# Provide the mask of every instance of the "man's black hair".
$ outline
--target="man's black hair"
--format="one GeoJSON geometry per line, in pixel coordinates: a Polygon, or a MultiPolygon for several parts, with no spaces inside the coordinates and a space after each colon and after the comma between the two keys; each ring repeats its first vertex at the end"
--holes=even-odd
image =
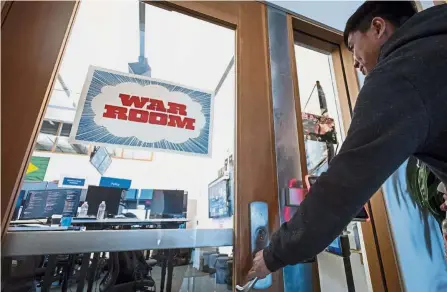
{"type": "Polygon", "coordinates": [[[349,34],[356,31],[365,32],[370,28],[371,21],[376,17],[381,17],[391,23],[397,28],[399,27],[417,12],[416,6],[413,1],[365,1],[348,20],[344,32],[344,41],[346,46],[348,46],[348,38],[349,34]]]}

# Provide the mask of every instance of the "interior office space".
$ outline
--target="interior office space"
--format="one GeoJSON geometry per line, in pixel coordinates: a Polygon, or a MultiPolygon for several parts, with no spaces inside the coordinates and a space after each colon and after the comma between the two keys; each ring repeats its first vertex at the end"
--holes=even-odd
{"type": "MultiPolygon", "coordinates": [[[[203,2],[73,1],[37,2],[2,1],[2,73],[2,100],[2,271],[10,271],[4,287],[16,288],[17,283],[47,291],[93,291],[232,291],[236,284],[244,284],[253,253],[251,202],[265,202],[268,207],[264,223],[270,232],[289,219],[316,177],[326,169],[345,137],[362,80],[354,70],[351,55],[343,43],[342,30],[347,19],[362,2],[203,2]],[[317,123],[329,127],[330,139],[322,138],[312,130],[317,123]],[[103,115],[108,106],[114,106],[111,118],[103,115]],[[115,98],[102,102],[108,91],[115,98]],[[98,213],[104,200],[104,216],[98,213]],[[118,109],[129,104],[125,113],[118,109]],[[321,120],[323,108],[328,117],[321,120]],[[84,201],[89,205],[83,214],[84,201]]],[[[266,291],[423,291],[427,284],[445,279],[441,255],[443,251],[433,218],[416,218],[417,209],[398,204],[395,184],[404,184],[404,165],[370,201],[342,235],[311,262],[284,269],[272,275],[266,291]],[[432,256],[418,253],[419,267],[409,263],[419,246],[408,245],[408,237],[424,233],[424,221],[429,225],[432,256]],[[416,276],[429,266],[436,267],[436,275],[416,276]],[[410,235],[403,228],[405,221],[416,227],[410,235]]],[[[417,2],[421,10],[440,3],[417,2]]]]}

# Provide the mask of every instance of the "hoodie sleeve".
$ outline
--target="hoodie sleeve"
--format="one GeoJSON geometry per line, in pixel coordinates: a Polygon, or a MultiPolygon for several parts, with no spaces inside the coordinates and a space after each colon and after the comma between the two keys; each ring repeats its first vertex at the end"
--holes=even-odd
{"type": "Polygon", "coordinates": [[[332,161],[327,172],[321,175],[289,222],[284,223],[271,237],[270,245],[263,250],[264,259],[269,270],[273,272],[287,265],[295,264],[312,258],[327,247],[342,231],[387,178],[410,156],[424,143],[427,135],[429,122],[424,105],[416,90],[404,77],[391,73],[387,73],[383,72],[372,72],[360,92],[349,131],[339,153],[332,161]]]}

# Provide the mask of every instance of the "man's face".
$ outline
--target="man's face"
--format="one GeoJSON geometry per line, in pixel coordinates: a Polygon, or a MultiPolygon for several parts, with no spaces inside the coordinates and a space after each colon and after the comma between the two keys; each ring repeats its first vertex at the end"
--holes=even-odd
{"type": "Polygon", "coordinates": [[[380,51],[380,47],[368,31],[364,33],[359,31],[355,31],[349,35],[348,42],[349,48],[353,54],[354,60],[354,67],[360,71],[361,71],[363,75],[366,75],[376,66],[378,57],[380,51]]]}
{"type": "Polygon", "coordinates": [[[369,29],[365,32],[355,31],[349,34],[348,41],[348,46],[354,57],[354,67],[360,70],[365,76],[376,66],[378,59],[381,47],[387,40],[394,30],[391,25],[381,18],[374,18],[369,29]]]}

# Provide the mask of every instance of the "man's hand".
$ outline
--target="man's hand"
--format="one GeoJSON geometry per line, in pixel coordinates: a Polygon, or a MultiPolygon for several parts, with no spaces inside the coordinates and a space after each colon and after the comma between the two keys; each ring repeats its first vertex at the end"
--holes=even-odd
{"type": "Polygon", "coordinates": [[[258,279],[262,279],[264,278],[271,273],[268,269],[265,263],[263,255],[263,250],[257,252],[255,257],[253,260],[253,264],[248,274],[248,279],[250,280],[256,277],[260,278],[258,279]]]}
{"type": "MultiPolygon", "coordinates": [[[[445,202],[441,204],[440,209],[443,211],[447,211],[447,205],[445,202]]],[[[445,200],[447,200],[447,196],[445,193],[443,196],[444,201],[445,200]]]]}

